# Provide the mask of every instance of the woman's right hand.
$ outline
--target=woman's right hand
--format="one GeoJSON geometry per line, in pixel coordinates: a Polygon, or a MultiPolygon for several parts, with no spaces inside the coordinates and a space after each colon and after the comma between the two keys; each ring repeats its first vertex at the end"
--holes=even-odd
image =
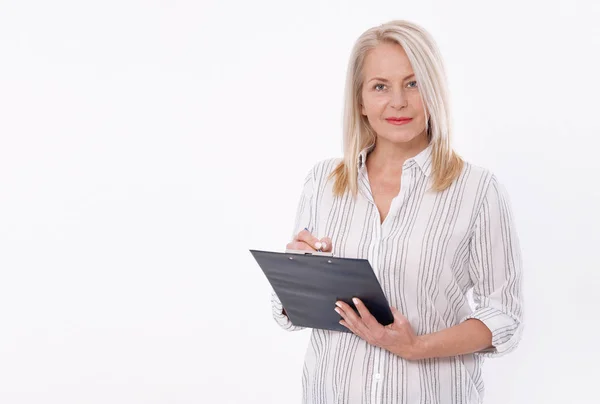
{"type": "Polygon", "coordinates": [[[315,251],[320,250],[324,252],[332,252],[332,242],[330,238],[326,237],[319,239],[314,236],[306,229],[304,229],[297,234],[293,241],[286,245],[286,249],[293,250],[298,250],[315,251]]]}

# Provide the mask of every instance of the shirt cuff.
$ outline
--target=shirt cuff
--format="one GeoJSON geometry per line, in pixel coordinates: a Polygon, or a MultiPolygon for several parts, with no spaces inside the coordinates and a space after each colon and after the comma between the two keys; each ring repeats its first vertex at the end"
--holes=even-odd
{"type": "Polygon", "coordinates": [[[484,323],[490,330],[492,334],[492,343],[493,347],[476,353],[488,358],[500,357],[514,350],[517,346],[521,338],[523,329],[523,324],[517,320],[503,312],[497,309],[489,307],[485,307],[475,311],[461,320],[461,323],[469,319],[477,319],[484,323]]]}
{"type": "Polygon", "coordinates": [[[272,307],[273,317],[279,326],[285,330],[290,331],[295,331],[304,329],[306,327],[297,326],[293,325],[287,316],[283,314],[283,307],[281,302],[278,297],[274,291],[272,291],[271,296],[271,301],[272,307]]]}

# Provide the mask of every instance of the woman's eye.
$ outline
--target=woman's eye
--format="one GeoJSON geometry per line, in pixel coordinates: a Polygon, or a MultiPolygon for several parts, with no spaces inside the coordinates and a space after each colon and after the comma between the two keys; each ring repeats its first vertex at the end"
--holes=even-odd
{"type": "Polygon", "coordinates": [[[386,86],[383,84],[376,84],[374,87],[375,90],[380,90],[380,89],[382,90],[383,88],[380,88],[386,86]]]}
{"type": "Polygon", "coordinates": [[[416,87],[417,82],[416,81],[412,81],[408,83],[409,87],[416,87]]]}

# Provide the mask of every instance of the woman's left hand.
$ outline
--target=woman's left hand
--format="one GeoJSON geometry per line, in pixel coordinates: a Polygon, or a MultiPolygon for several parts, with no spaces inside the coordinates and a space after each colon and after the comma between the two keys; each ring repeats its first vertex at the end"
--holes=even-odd
{"type": "Polygon", "coordinates": [[[338,307],[334,308],[343,319],[340,323],[368,343],[385,349],[405,359],[411,360],[415,360],[419,359],[419,339],[414,332],[409,322],[395,307],[390,307],[395,321],[391,324],[384,326],[377,321],[360,299],[354,297],[353,301],[360,315],[357,315],[353,308],[347,304],[341,301],[335,302],[338,307]]]}

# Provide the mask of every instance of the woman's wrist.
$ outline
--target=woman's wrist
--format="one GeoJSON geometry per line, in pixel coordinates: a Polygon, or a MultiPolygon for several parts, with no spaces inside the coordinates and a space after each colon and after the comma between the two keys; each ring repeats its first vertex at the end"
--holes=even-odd
{"type": "Polygon", "coordinates": [[[411,360],[415,360],[413,361],[424,359],[427,357],[427,338],[426,340],[427,335],[423,335],[416,337],[414,342],[411,347],[407,356],[406,359],[411,360]]]}
{"type": "Polygon", "coordinates": [[[421,336],[416,336],[413,342],[409,345],[405,344],[401,346],[394,346],[387,349],[391,352],[407,360],[420,360],[425,358],[427,350],[426,339],[421,336]]]}

